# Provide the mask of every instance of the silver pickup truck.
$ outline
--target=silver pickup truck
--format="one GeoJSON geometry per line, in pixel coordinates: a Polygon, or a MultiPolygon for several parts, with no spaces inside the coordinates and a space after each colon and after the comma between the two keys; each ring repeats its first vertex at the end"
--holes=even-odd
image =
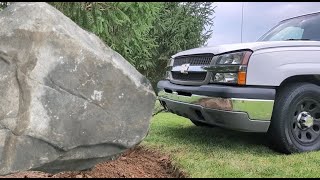
{"type": "Polygon", "coordinates": [[[177,53],[168,61],[168,69],[165,79],[158,82],[158,96],[162,105],[171,112],[189,119],[197,126],[218,126],[241,131],[267,133],[271,144],[275,149],[284,153],[290,153],[320,150],[320,25],[320,13],[314,13],[284,20],[265,34],[256,42],[197,48],[177,53]]]}

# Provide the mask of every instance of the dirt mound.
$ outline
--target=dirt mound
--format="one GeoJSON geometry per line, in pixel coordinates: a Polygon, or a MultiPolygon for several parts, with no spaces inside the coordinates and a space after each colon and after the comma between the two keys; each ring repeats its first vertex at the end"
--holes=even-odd
{"type": "Polygon", "coordinates": [[[160,153],[154,150],[151,150],[144,147],[139,146],[129,150],[117,159],[117,160],[106,162],[101,163],[95,166],[92,170],[88,171],[63,172],[56,174],[51,174],[33,171],[22,172],[5,176],[0,176],[0,178],[33,178],[37,177],[42,178],[49,177],[58,178],[122,178],[181,178],[185,177],[185,174],[172,166],[169,156],[160,153]]]}

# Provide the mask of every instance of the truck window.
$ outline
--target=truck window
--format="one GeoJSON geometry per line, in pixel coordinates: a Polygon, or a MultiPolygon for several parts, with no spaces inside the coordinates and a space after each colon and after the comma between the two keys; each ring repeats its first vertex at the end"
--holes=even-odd
{"type": "Polygon", "coordinates": [[[304,31],[305,30],[299,27],[287,27],[283,29],[270,38],[270,41],[278,41],[288,39],[302,39],[303,33],[304,31]]]}
{"type": "Polygon", "coordinates": [[[280,23],[260,38],[258,41],[272,41],[297,40],[312,40],[319,41],[320,39],[320,15],[316,13],[316,15],[303,16],[287,20],[280,23]]]}

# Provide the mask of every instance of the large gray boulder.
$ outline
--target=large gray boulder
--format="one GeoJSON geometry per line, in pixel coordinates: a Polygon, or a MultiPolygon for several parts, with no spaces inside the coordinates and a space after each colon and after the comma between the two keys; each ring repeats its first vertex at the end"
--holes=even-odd
{"type": "Polygon", "coordinates": [[[38,170],[52,173],[67,170],[81,170],[90,168],[100,161],[113,159],[126,150],[140,143],[147,134],[155,101],[155,94],[148,80],[143,76],[120,55],[104,44],[97,36],[82,29],[56,9],[45,3],[14,3],[0,13],[0,161],[0,174],[2,175],[28,170],[38,170]]]}

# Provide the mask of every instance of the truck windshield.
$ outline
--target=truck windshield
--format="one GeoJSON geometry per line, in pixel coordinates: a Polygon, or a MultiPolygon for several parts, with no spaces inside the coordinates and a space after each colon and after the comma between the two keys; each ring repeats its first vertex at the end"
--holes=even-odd
{"type": "Polygon", "coordinates": [[[319,13],[311,15],[303,16],[283,21],[273,28],[259,39],[258,41],[276,41],[297,40],[310,40],[319,41],[320,39],[320,13],[319,13]]]}

